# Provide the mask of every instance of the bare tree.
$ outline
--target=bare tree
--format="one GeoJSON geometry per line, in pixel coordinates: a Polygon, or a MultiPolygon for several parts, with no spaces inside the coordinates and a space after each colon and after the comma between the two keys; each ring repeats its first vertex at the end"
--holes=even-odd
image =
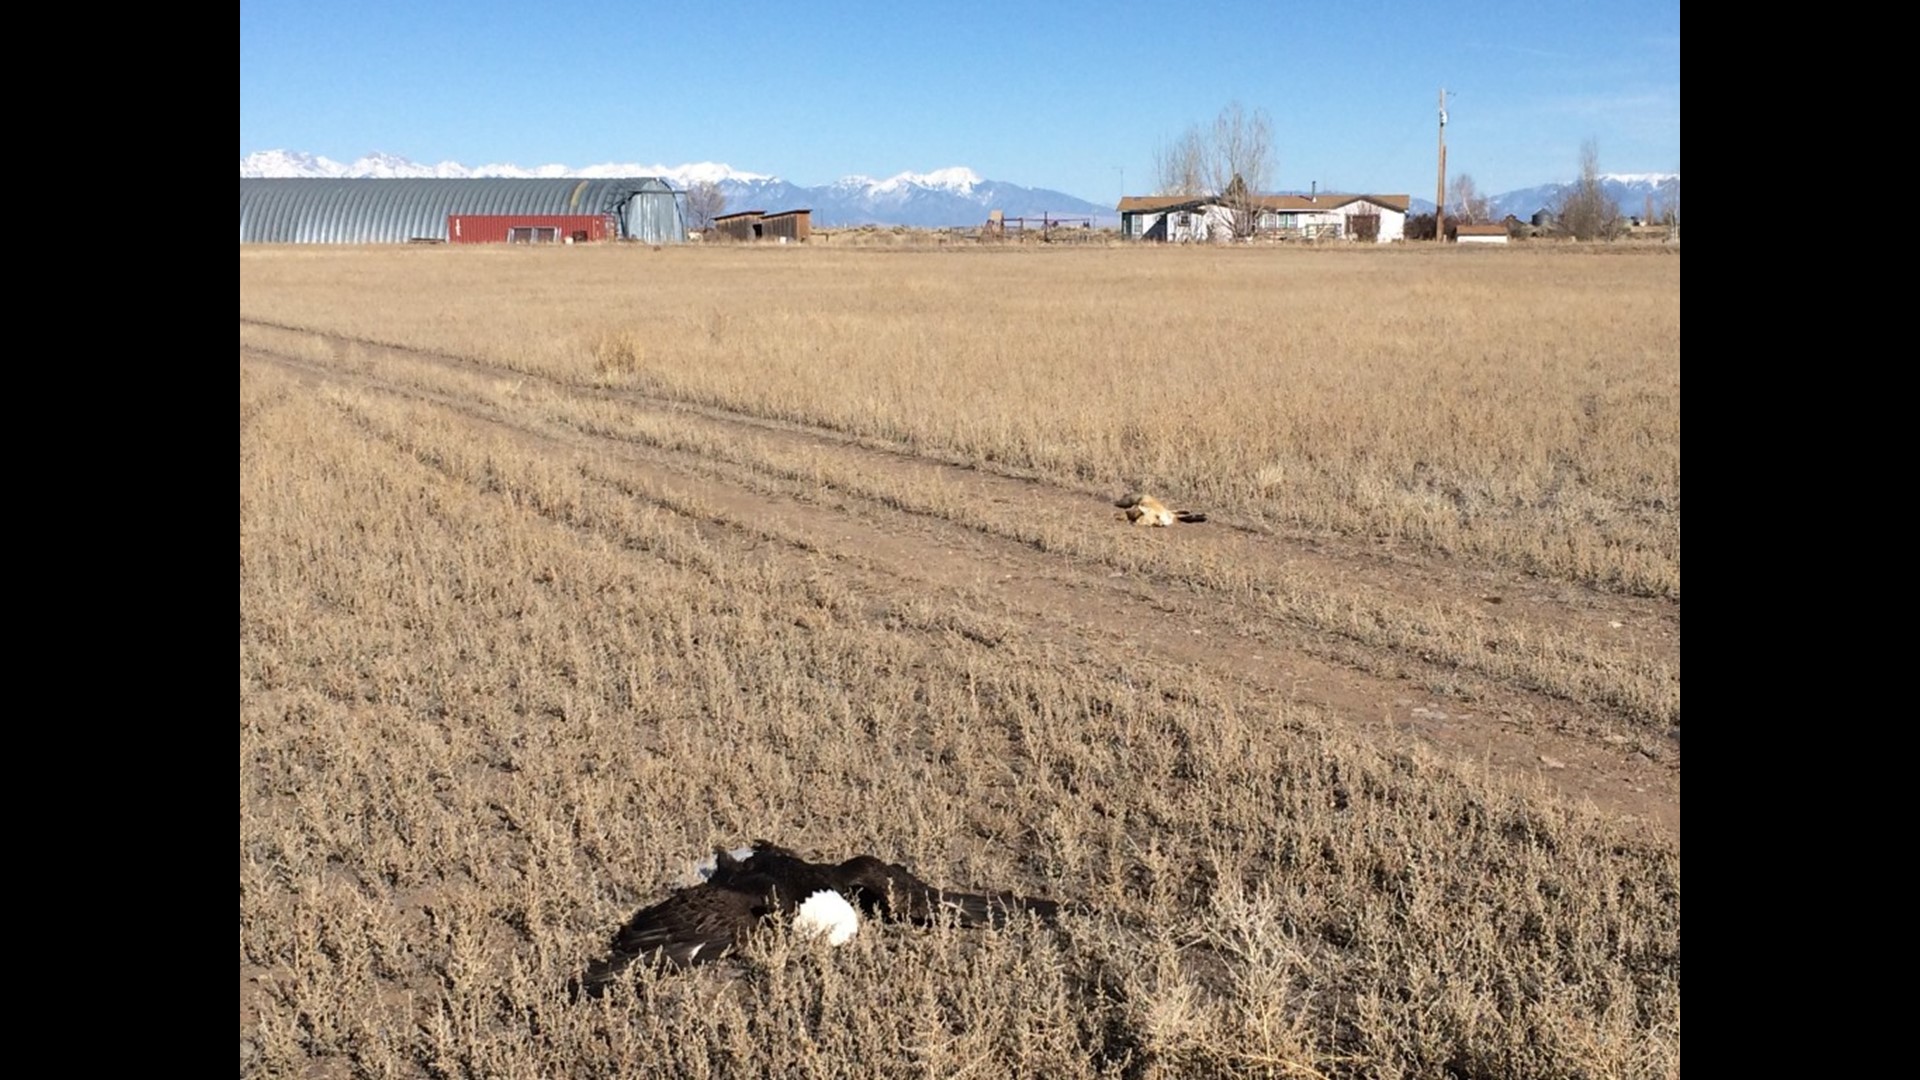
{"type": "Polygon", "coordinates": [[[711,227],[714,218],[724,214],[727,201],[726,196],[717,183],[710,181],[697,181],[689,186],[686,192],[686,204],[691,227],[704,232],[711,227]]]}
{"type": "Polygon", "coordinates": [[[1490,200],[1477,189],[1476,184],[1470,174],[1462,173],[1456,176],[1448,187],[1449,223],[1466,224],[1482,224],[1491,221],[1490,200]]]}
{"type": "Polygon", "coordinates": [[[1582,143],[1579,176],[1562,194],[1555,214],[1559,228],[1579,239],[1611,238],[1619,229],[1620,219],[1618,208],[1601,186],[1597,142],[1591,138],[1582,143]]]}
{"type": "Polygon", "coordinates": [[[1155,153],[1156,182],[1162,194],[1212,195],[1230,212],[1233,235],[1239,239],[1252,235],[1257,227],[1261,198],[1275,175],[1272,122],[1265,110],[1248,110],[1237,101],[1226,106],[1206,129],[1195,124],[1155,153]]]}
{"type": "Polygon", "coordinates": [[[1264,110],[1248,111],[1236,100],[1224,108],[1214,121],[1205,164],[1205,178],[1210,191],[1219,195],[1232,217],[1233,234],[1237,238],[1251,237],[1257,229],[1262,199],[1275,174],[1271,119],[1264,110]]]}
{"type": "Polygon", "coordinates": [[[1204,193],[1203,162],[1205,155],[1205,144],[1197,126],[1189,126],[1181,135],[1156,150],[1154,161],[1156,193],[1171,195],[1200,195],[1204,193]]]}

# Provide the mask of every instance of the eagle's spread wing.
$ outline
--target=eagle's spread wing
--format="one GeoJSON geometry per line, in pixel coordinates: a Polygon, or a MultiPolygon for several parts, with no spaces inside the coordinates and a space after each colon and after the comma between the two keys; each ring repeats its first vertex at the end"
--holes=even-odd
{"type": "Polygon", "coordinates": [[[962,925],[996,927],[1006,925],[1010,919],[1017,919],[1024,913],[1030,913],[1049,923],[1056,921],[1059,911],[1056,902],[1006,893],[974,894],[936,890],[930,898],[930,912],[935,917],[950,912],[962,925]]]}
{"type": "Polygon", "coordinates": [[[703,959],[711,959],[738,943],[744,929],[749,929],[772,910],[766,898],[746,892],[704,887],[682,890],[637,913],[616,935],[613,946],[614,953],[640,957],[658,952],[675,965],[684,967],[703,959]]]}
{"type": "Polygon", "coordinates": [[[638,912],[615,934],[608,957],[592,962],[580,979],[576,990],[595,998],[636,960],[648,960],[682,969],[722,957],[742,943],[747,933],[773,908],[768,898],[737,890],[703,886],[681,890],[638,912]]]}
{"type": "Polygon", "coordinates": [[[849,861],[841,866],[857,884],[860,895],[870,906],[896,918],[924,924],[949,915],[965,926],[1002,926],[1022,912],[1031,912],[1048,922],[1057,918],[1059,908],[1054,902],[1004,893],[975,894],[935,888],[917,877],[904,867],[866,855],[849,861]]]}

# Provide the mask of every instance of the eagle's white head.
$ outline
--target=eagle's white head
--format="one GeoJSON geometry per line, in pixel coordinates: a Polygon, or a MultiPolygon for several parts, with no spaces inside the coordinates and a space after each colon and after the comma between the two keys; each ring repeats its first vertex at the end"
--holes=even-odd
{"type": "MultiPolygon", "coordinates": [[[[711,879],[718,868],[717,856],[709,854],[706,858],[692,865],[690,873],[683,875],[680,884],[686,886],[697,885],[711,879]]],[[[730,856],[737,861],[743,861],[753,855],[755,849],[751,847],[740,847],[729,852],[730,856]]]]}

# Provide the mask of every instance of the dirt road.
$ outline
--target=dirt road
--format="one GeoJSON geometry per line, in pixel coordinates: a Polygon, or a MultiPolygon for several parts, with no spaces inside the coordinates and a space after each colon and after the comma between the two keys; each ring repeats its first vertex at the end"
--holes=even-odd
{"type": "Polygon", "coordinates": [[[692,516],[710,544],[761,559],[829,559],[839,585],[881,607],[904,596],[955,611],[957,632],[990,638],[1012,636],[1104,671],[1147,665],[1189,668],[1315,707],[1332,723],[1389,742],[1416,742],[1503,773],[1529,776],[1679,841],[1678,721],[1633,703],[1557,693],[1495,664],[1471,668],[1389,635],[1341,631],[1336,618],[1301,618],[1299,597],[1326,583],[1361,610],[1446,606],[1515,641],[1565,635],[1598,642],[1608,662],[1650,664],[1679,671],[1679,603],[1620,596],[1481,563],[1333,536],[1255,529],[1215,511],[1207,524],[1138,530],[1114,520],[1112,493],[949,460],[809,426],[537,376],[484,362],[242,319],[241,363],[276,366],[311,384],[430,402],[459,424],[483,425],[590,456],[596,475],[637,498],[679,491],[671,509],[692,516]],[[1292,582],[1292,607],[1248,582],[1292,582]]]}

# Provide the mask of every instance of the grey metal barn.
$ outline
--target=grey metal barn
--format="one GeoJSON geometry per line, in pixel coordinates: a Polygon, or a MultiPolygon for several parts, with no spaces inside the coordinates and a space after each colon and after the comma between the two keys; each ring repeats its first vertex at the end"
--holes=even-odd
{"type": "Polygon", "coordinates": [[[653,177],[604,179],[492,178],[468,179],[240,179],[240,243],[403,243],[418,239],[446,240],[449,214],[533,214],[550,215],[611,214],[619,223],[620,237],[652,243],[678,243],[686,240],[686,228],[676,192],[666,181],[653,177]]]}

